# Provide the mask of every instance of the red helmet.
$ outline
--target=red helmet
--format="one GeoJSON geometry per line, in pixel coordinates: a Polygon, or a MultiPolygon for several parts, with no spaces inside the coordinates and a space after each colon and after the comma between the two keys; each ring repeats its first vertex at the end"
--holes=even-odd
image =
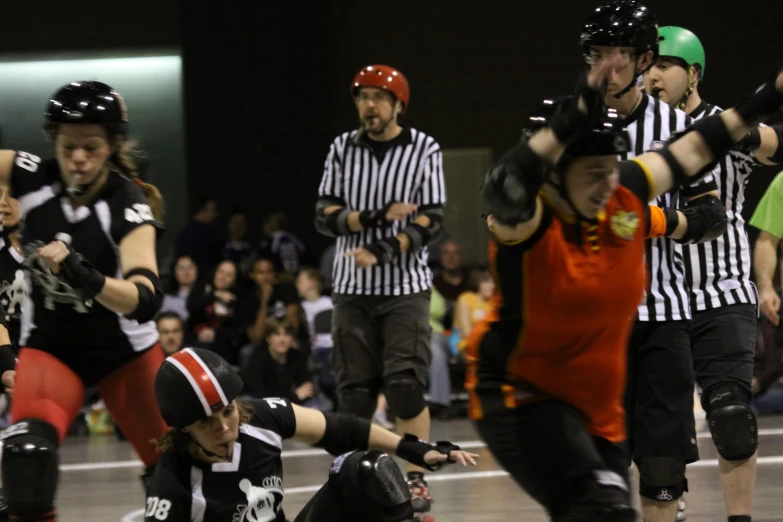
{"type": "Polygon", "coordinates": [[[371,65],[361,69],[354,78],[351,85],[351,95],[355,96],[358,89],[362,87],[373,87],[383,89],[394,95],[403,105],[403,109],[408,107],[410,96],[410,90],[408,82],[404,75],[396,69],[392,67],[384,65],[371,65]]]}

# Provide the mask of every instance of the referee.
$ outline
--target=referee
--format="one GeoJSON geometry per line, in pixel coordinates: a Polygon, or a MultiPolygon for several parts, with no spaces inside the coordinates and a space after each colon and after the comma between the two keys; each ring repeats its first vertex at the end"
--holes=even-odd
{"type": "MultiPolygon", "coordinates": [[[[728,230],[714,241],[684,248],[688,279],[691,285],[691,305],[693,313],[691,340],[695,377],[702,391],[702,403],[719,456],[719,468],[729,522],[750,522],[756,472],[757,428],[756,415],[750,407],[757,325],[756,292],[751,281],[751,253],[742,213],[745,186],[752,171],[757,165],[783,161],[783,147],[779,146],[783,131],[780,127],[754,128],[740,150],[733,151],[720,162],[720,171],[716,179],[728,218],[728,230]]],[[[670,106],[681,108],[695,120],[722,112],[721,108],[705,103],[699,95],[699,87],[705,71],[705,50],[697,36],[685,28],[669,26],[659,28],[659,57],[644,78],[646,90],[670,106]]]]}
{"type": "MultiPolygon", "coordinates": [[[[372,419],[379,392],[383,391],[395,416],[399,432],[427,440],[430,434],[430,416],[424,396],[431,359],[429,313],[432,274],[427,265],[427,245],[441,234],[446,197],[440,146],[433,138],[413,128],[400,124],[397,118],[409,105],[410,92],[407,80],[397,69],[383,65],[372,65],[362,69],[352,81],[351,90],[359,115],[360,129],[341,134],[332,143],[326,159],[316,207],[315,227],[322,234],[337,238],[333,275],[333,365],[338,384],[338,399],[341,411],[372,419]]],[[[414,512],[429,511],[431,501],[421,468],[408,464],[408,482],[413,498],[414,512]]]]}
{"type": "MultiPolygon", "coordinates": [[[[626,407],[630,453],[640,472],[639,489],[644,520],[648,522],[672,522],[677,515],[679,499],[687,488],[685,464],[698,460],[693,405],[694,376],[690,347],[690,308],[682,245],[666,237],[647,240],[646,255],[649,289],[640,305],[629,343],[628,380],[626,395],[626,407]]],[[[588,19],[581,36],[581,42],[586,61],[591,68],[597,68],[607,56],[619,52],[628,56],[628,64],[610,79],[605,103],[623,116],[631,141],[631,150],[621,158],[628,159],[662,147],[674,133],[685,129],[692,122],[688,116],[645,94],[637,83],[639,76],[652,66],[659,46],[656,19],[644,5],[631,0],[616,0],[595,10],[588,19]]],[[[697,198],[709,193],[717,197],[717,187],[711,173],[698,184],[665,194],[650,203],[660,207],[679,208],[684,200],[697,198]]]]}

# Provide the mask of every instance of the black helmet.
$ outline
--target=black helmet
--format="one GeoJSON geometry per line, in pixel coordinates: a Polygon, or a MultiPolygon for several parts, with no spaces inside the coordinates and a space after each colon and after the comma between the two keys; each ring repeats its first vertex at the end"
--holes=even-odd
{"type": "Polygon", "coordinates": [[[633,0],[615,0],[605,5],[597,8],[588,18],[581,35],[581,44],[585,57],[589,56],[591,46],[626,47],[633,47],[639,54],[651,50],[657,57],[658,41],[658,36],[656,19],[646,6],[633,0]]]}
{"type": "Polygon", "coordinates": [[[171,427],[182,429],[195,422],[209,418],[216,411],[230,404],[237,396],[243,388],[243,382],[234,368],[218,355],[209,350],[194,348],[185,348],[166,358],[155,376],[155,394],[158,405],[165,422],[171,427]]]}
{"type": "MultiPolygon", "coordinates": [[[[588,156],[619,155],[630,150],[630,139],[621,118],[615,109],[607,108],[603,117],[599,119],[590,131],[582,134],[572,143],[567,146],[559,165],[562,169],[564,164],[574,158],[588,156]]],[[[577,97],[572,95],[545,99],[537,110],[531,116],[527,127],[523,132],[524,136],[529,137],[542,128],[548,125],[552,118],[578,102],[577,97]]]]}
{"type": "Polygon", "coordinates": [[[70,82],[57,91],[48,102],[45,112],[44,131],[51,132],[60,124],[95,124],[104,126],[110,135],[120,134],[124,136],[127,132],[128,119],[126,105],[120,94],[111,87],[101,82],[90,81],[70,82]]]}

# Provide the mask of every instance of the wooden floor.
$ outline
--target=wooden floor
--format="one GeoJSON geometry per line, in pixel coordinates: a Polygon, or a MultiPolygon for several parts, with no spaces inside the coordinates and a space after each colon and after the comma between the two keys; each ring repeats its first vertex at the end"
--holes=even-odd
{"type": "MultiPolygon", "coordinates": [[[[91,438],[68,439],[63,447],[61,485],[58,502],[61,522],[95,522],[118,521],[129,522],[142,520],[143,498],[138,478],[141,468],[128,444],[109,438],[91,438]]],[[[446,439],[461,443],[466,448],[472,448],[482,456],[479,467],[468,470],[452,465],[439,473],[428,475],[437,522],[472,522],[547,521],[547,516],[496,465],[467,421],[434,422],[432,440],[446,439]]],[[[761,443],[753,521],[783,521],[783,417],[760,419],[761,443]]],[[[691,492],[687,494],[689,522],[718,522],[726,520],[717,471],[716,453],[707,432],[701,431],[699,441],[702,460],[687,468],[691,492]]],[[[284,457],[286,495],[284,504],[289,518],[293,518],[326,478],[330,457],[319,450],[313,450],[297,444],[288,444],[284,457]]]]}

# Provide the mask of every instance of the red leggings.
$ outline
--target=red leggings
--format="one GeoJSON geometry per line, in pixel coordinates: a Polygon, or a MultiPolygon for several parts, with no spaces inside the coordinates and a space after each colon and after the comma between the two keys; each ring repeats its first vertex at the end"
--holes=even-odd
{"type": "MultiPolygon", "coordinates": [[[[159,455],[151,441],[163,435],[167,427],[160,414],[154,395],[154,376],[165,358],[161,347],[157,345],[141,356],[103,378],[97,386],[108,410],[145,465],[150,466],[158,461],[159,455]]],[[[11,410],[11,421],[15,423],[26,418],[35,418],[51,423],[57,430],[61,444],[85,399],[85,388],[80,378],[67,366],[57,358],[45,352],[25,347],[20,352],[16,369],[16,379],[11,410]]]]}

